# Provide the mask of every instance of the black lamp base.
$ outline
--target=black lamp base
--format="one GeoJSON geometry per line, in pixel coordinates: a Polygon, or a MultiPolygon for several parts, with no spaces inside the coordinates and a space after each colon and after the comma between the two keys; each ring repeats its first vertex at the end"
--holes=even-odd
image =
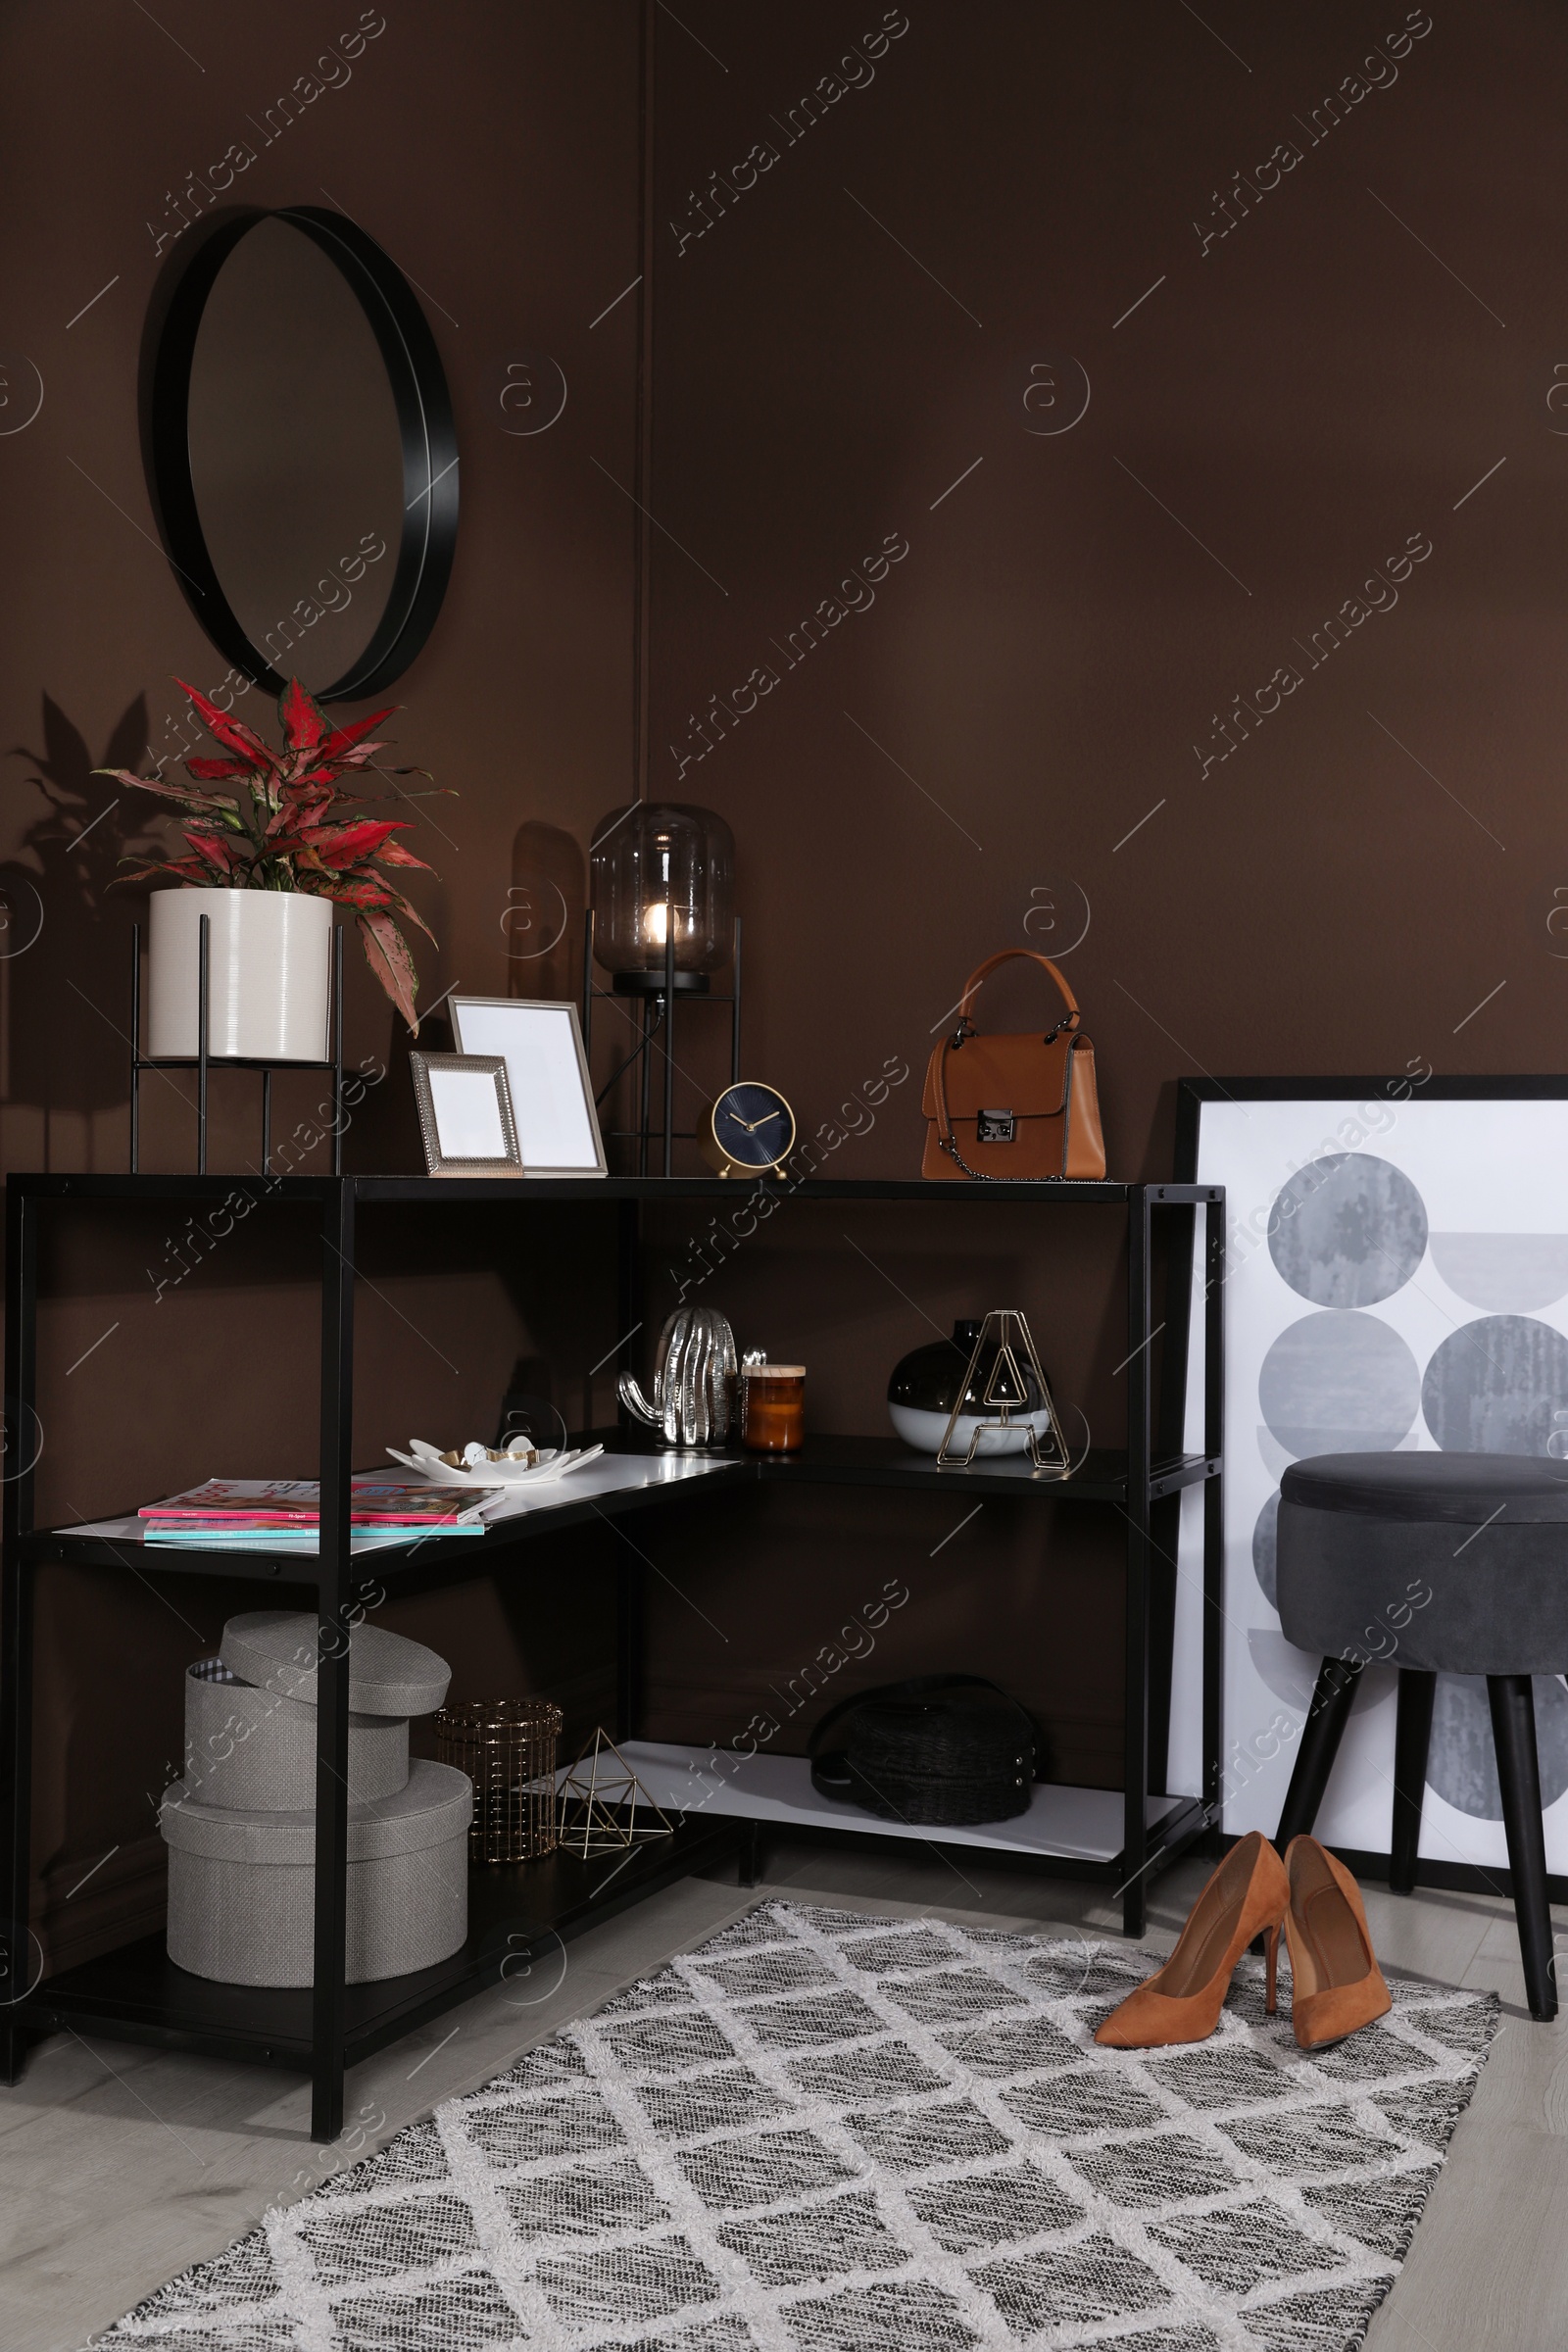
{"type": "Polygon", "coordinates": [[[710,981],[707,973],[676,968],[671,976],[662,967],[615,973],[612,977],[612,993],[619,995],[649,998],[662,998],[670,984],[675,995],[705,995],[710,993],[710,981]]]}
{"type": "MultiPolygon", "coordinates": [[[[583,943],[582,1030],[585,1054],[592,1055],[594,1004],[613,996],[641,1000],[641,1015],[628,1011],[622,1016],[637,1041],[594,1096],[597,1105],[636,1067],[634,1126],[608,1129],[609,1136],[634,1144],[636,1174],[647,1176],[656,1133],[652,1090],[655,1060],[662,1063],[662,1114],[659,1129],[663,1175],[671,1176],[673,1143],[678,1139],[672,1121],[676,1062],[671,1040],[677,1000],[730,1006],[730,1083],[738,1082],[740,1074],[742,923],[734,917],[729,992],[714,992],[709,973],[681,970],[675,965],[673,941],[666,941],[663,968],[613,972],[610,989],[594,987],[594,913],[589,907],[583,943]]],[[[696,1140],[685,1130],[678,1140],[696,1140]]]]}

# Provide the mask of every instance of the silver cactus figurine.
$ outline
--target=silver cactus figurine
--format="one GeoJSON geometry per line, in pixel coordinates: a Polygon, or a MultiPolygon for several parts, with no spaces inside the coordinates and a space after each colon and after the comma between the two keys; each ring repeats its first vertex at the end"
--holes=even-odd
{"type": "Polygon", "coordinates": [[[623,1372],[616,1383],[620,1398],[637,1418],[661,1431],[665,1445],[684,1447],[723,1444],[730,1432],[738,1357],[732,1328],[724,1315],[711,1307],[681,1307],[666,1320],[659,1342],[652,1404],[633,1376],[623,1372]]]}

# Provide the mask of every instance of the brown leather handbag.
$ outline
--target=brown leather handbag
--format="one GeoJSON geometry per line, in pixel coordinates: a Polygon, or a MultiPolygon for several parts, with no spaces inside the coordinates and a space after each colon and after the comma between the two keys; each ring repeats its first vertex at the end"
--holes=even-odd
{"type": "Polygon", "coordinates": [[[1031,950],[1008,948],[987,958],[968,978],[959,1006],[956,1028],[936,1045],[927,1069],[922,1107],[929,1124],[921,1170],[924,1178],[999,1180],[1103,1179],[1106,1170],[1093,1047],[1081,1030],[1081,1015],[1071,989],[1054,963],[1031,950]],[[1066,1011],[1045,1033],[981,1035],[970,1018],[980,985],[997,966],[1017,956],[1036,962],[1053,978],[1064,1001],[1066,1011]]]}

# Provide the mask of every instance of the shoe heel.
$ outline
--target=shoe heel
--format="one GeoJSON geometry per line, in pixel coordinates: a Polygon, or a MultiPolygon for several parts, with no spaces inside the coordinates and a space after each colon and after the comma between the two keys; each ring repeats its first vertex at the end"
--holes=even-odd
{"type": "Polygon", "coordinates": [[[1265,1941],[1266,1957],[1266,2015],[1273,2016],[1277,2010],[1277,1964],[1281,1926],[1277,1924],[1266,1932],[1265,1941]]]}

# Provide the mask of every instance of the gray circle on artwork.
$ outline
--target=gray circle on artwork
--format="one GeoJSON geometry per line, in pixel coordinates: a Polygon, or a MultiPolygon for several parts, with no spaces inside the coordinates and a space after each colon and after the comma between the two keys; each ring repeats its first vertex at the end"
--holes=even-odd
{"type": "Polygon", "coordinates": [[[1568,1338],[1534,1316],[1501,1314],[1482,1317],[1459,1327],[1441,1343],[1427,1365],[1422,1391],[1422,1405],[1427,1425],[1438,1446],[1444,1450],[1546,1455],[1556,1411],[1568,1406],[1568,1338]]]}
{"type": "Polygon", "coordinates": [[[1288,1707],[1303,1716],[1310,1703],[1321,1659],[1290,1642],[1277,1627],[1250,1628],[1246,1637],[1251,1665],[1268,1690],[1288,1707]]]}
{"type": "MultiPolygon", "coordinates": [[[[1437,1681],[1427,1771],[1427,1784],[1447,1803],[1475,1820],[1501,1821],[1502,1808],[1488,1692],[1484,1678],[1440,1674],[1437,1681]]],[[[1559,1677],[1540,1675],[1533,1678],[1536,1732],[1543,1807],[1550,1807],[1568,1790],[1568,1690],[1559,1677]]]]}
{"type": "Polygon", "coordinates": [[[1281,1333],[1268,1350],[1258,1376],[1259,1406],[1269,1431],[1295,1458],[1346,1451],[1379,1451],[1396,1449],[1413,1426],[1421,1400],[1421,1378],[1415,1359],[1402,1337],[1375,1316],[1353,1311],[1323,1311],[1300,1318],[1281,1333]]]}
{"type": "Polygon", "coordinates": [[[1568,1295],[1568,1234],[1457,1232],[1431,1234],[1430,1243],[1433,1264],[1446,1286],[1470,1306],[1493,1312],[1530,1312],[1554,1304],[1568,1295]]]}
{"type": "Polygon", "coordinates": [[[1417,1271],[1427,1248],[1428,1220],[1421,1195],[1403,1172],[1386,1160],[1365,1152],[1326,1154],[1301,1167],[1279,1192],[1271,1208],[1267,1236],[1271,1257],[1284,1282],[1314,1305],[1344,1309],[1379,1304],[1405,1285],[1417,1271]]]}
{"type": "Polygon", "coordinates": [[[1277,1608],[1277,1534],[1280,1494],[1277,1488],[1265,1501],[1255,1523],[1251,1541],[1251,1557],[1257,1582],[1271,1607],[1277,1608]]]}

